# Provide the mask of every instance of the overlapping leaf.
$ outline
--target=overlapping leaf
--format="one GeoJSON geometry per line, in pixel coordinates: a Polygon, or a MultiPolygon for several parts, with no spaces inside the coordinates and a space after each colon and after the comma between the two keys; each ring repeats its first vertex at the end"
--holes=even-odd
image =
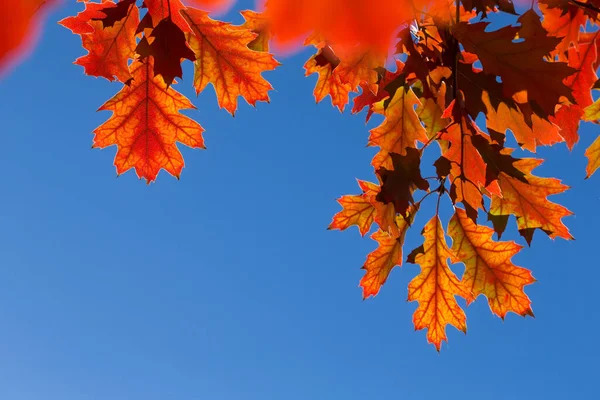
{"type": "Polygon", "coordinates": [[[466,268],[461,282],[472,292],[474,297],[471,301],[480,294],[486,296],[492,312],[503,319],[509,311],[520,315],[532,315],[531,302],[527,295],[523,292],[523,287],[536,281],[529,270],[516,266],[511,262],[511,258],[523,248],[514,242],[497,242],[492,239],[493,230],[483,225],[477,225],[469,218],[464,210],[458,208],[449,223],[448,232],[453,241],[452,250],[460,261],[464,263],[466,268]]]}
{"type": "Polygon", "coordinates": [[[485,31],[489,23],[483,22],[471,24],[462,22],[456,28],[456,34],[466,51],[477,55],[482,64],[485,73],[498,76],[502,79],[504,94],[510,97],[522,91],[527,91],[527,100],[539,108],[538,112],[544,116],[553,115],[560,98],[564,97],[574,102],[572,91],[563,84],[563,80],[574,73],[574,69],[561,62],[548,62],[543,58],[553,51],[560,40],[547,35],[534,11],[530,10],[523,14],[519,19],[520,27],[507,26],[495,31],[485,31]],[[513,41],[518,36],[524,40],[520,41],[513,41]]]}
{"type": "Polygon", "coordinates": [[[234,115],[237,108],[237,100],[240,95],[251,105],[255,105],[257,101],[269,101],[268,92],[273,89],[270,83],[261,76],[263,72],[275,69],[279,64],[270,53],[252,50],[248,46],[258,36],[249,29],[242,29],[229,24],[211,19],[206,12],[189,8],[181,12],[191,29],[192,34],[187,36],[189,45],[196,55],[194,83],[197,93],[201,92],[209,83],[214,85],[219,105],[234,115]]]}
{"type": "Polygon", "coordinates": [[[378,248],[369,254],[362,268],[366,271],[360,282],[363,292],[363,298],[377,295],[393,268],[402,264],[403,251],[403,247],[406,234],[419,207],[412,207],[409,211],[409,219],[397,217],[394,223],[396,230],[392,233],[379,229],[370,237],[378,243],[378,248]]]}
{"type": "Polygon", "coordinates": [[[74,61],[78,65],[84,67],[86,74],[105,78],[112,82],[116,78],[123,83],[128,82],[131,77],[129,70],[129,60],[135,57],[136,39],[136,31],[139,21],[139,12],[135,4],[130,4],[122,20],[112,22],[112,26],[105,26],[102,20],[107,14],[101,10],[112,10],[117,6],[109,0],[101,4],[93,3],[86,3],[86,10],[73,19],[68,18],[60,22],[76,34],[80,34],[83,46],[90,53],[74,61]]]}
{"type": "Polygon", "coordinates": [[[540,229],[546,233],[552,238],[560,237],[568,240],[573,238],[562,221],[563,218],[572,214],[568,209],[548,200],[548,196],[564,192],[568,187],[562,184],[559,180],[551,178],[543,178],[534,175],[530,172],[542,163],[542,160],[534,159],[523,159],[516,162],[515,166],[525,174],[526,183],[504,173],[500,174],[498,180],[501,189],[502,197],[493,196],[490,211],[491,216],[508,218],[509,215],[515,215],[517,219],[517,226],[522,236],[530,243],[535,229],[540,229]]]}

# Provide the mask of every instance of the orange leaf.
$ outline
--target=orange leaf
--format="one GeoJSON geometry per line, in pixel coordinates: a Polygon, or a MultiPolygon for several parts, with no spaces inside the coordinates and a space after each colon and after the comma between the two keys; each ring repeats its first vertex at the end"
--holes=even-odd
{"type": "Polygon", "coordinates": [[[507,216],[513,213],[517,218],[517,224],[520,234],[530,243],[535,229],[541,229],[552,238],[560,237],[568,240],[573,239],[566,226],[562,223],[561,219],[572,214],[568,209],[548,200],[547,196],[564,192],[569,188],[556,179],[550,178],[542,178],[531,174],[532,170],[539,166],[544,161],[537,159],[522,159],[515,162],[515,166],[525,174],[526,183],[502,173],[499,176],[499,182],[502,193],[502,198],[493,195],[490,211],[491,216],[507,216]]]}
{"type": "Polygon", "coordinates": [[[327,40],[337,46],[351,47],[357,43],[361,43],[366,46],[384,52],[388,49],[394,33],[399,26],[413,16],[413,4],[403,0],[378,0],[375,4],[370,0],[354,0],[350,2],[346,0],[268,0],[266,7],[266,12],[271,22],[277,43],[284,46],[295,42],[314,31],[322,33],[327,40]]]}
{"type": "Polygon", "coordinates": [[[486,105],[487,111],[486,118],[487,128],[495,131],[504,133],[506,130],[510,130],[519,144],[525,149],[535,153],[537,146],[547,146],[562,142],[565,140],[560,133],[559,127],[546,119],[543,119],[534,114],[530,115],[531,123],[527,122],[525,116],[521,110],[511,107],[504,103],[500,103],[496,110],[491,104],[488,93],[484,91],[483,96],[483,100],[486,105]]]}
{"type": "MultiPolygon", "coordinates": [[[[334,216],[333,220],[328,229],[335,229],[344,230],[355,224],[359,229],[360,234],[363,236],[369,231],[373,222],[373,217],[375,212],[375,208],[372,204],[370,198],[371,194],[369,191],[365,191],[360,195],[345,195],[336,201],[344,208],[334,216]]],[[[365,187],[362,181],[358,181],[361,187],[365,187]]]]}
{"type": "Polygon", "coordinates": [[[271,38],[268,21],[264,14],[249,10],[245,10],[240,12],[246,21],[240,26],[240,28],[249,30],[257,35],[255,39],[248,44],[248,47],[252,50],[264,52],[269,52],[269,42],[271,38]]]}
{"type": "Polygon", "coordinates": [[[343,82],[340,75],[335,72],[341,61],[334,52],[332,48],[315,38],[311,37],[305,44],[311,43],[319,49],[317,53],[310,58],[304,65],[305,71],[305,77],[317,73],[319,76],[313,92],[317,103],[321,102],[328,94],[331,98],[332,104],[338,108],[342,113],[349,100],[349,94],[352,90],[351,85],[347,82],[343,82]]]}
{"type": "Polygon", "coordinates": [[[375,89],[372,84],[366,82],[360,83],[361,93],[353,99],[354,104],[352,110],[353,115],[362,111],[365,107],[369,107],[366,118],[367,123],[374,111],[373,109],[373,105],[387,98],[391,95],[385,90],[386,86],[396,79],[402,72],[404,65],[401,61],[395,59],[396,65],[396,72],[392,72],[386,69],[382,76],[380,77],[375,89]]]}
{"type": "Polygon", "coordinates": [[[59,24],[71,30],[75,34],[93,33],[95,29],[90,23],[91,21],[105,17],[106,15],[102,10],[111,7],[116,7],[116,4],[111,0],[103,0],[103,3],[86,3],[84,10],[80,12],[75,16],[71,16],[59,21],[59,24]]]}
{"type": "Polygon", "coordinates": [[[543,2],[539,2],[538,5],[543,16],[542,25],[547,30],[549,35],[562,39],[557,46],[555,52],[558,56],[559,60],[566,60],[566,54],[571,46],[578,44],[581,27],[586,25],[587,18],[584,13],[583,9],[573,4],[566,4],[566,11],[561,8],[551,8],[543,2]]]}
{"type": "Polygon", "coordinates": [[[274,88],[261,76],[262,72],[275,69],[279,64],[270,53],[251,50],[247,46],[258,36],[247,29],[242,29],[227,23],[213,20],[209,17],[207,12],[189,8],[181,12],[191,27],[193,34],[188,35],[188,43],[196,55],[194,85],[197,93],[202,92],[209,82],[214,85],[219,105],[234,115],[237,108],[237,99],[240,95],[250,104],[254,106],[257,101],[269,101],[268,92],[274,88]]]}
{"type": "Polygon", "coordinates": [[[153,26],[157,26],[162,21],[170,16],[173,22],[184,32],[191,32],[190,26],[189,26],[181,13],[181,12],[187,8],[182,4],[181,0],[144,0],[144,3],[148,9],[148,12],[152,18],[153,26]]]}
{"type": "Polygon", "coordinates": [[[577,104],[562,105],[555,115],[555,118],[550,117],[550,121],[554,122],[561,128],[560,133],[565,139],[570,150],[579,139],[578,130],[580,121],[584,114],[584,109],[593,103],[591,91],[598,78],[596,74],[594,65],[597,59],[597,53],[595,40],[595,36],[589,43],[580,43],[575,47],[568,48],[568,65],[577,70],[573,75],[565,79],[564,84],[573,90],[573,95],[577,104]]]}
{"type": "Polygon", "coordinates": [[[131,76],[128,64],[130,59],[135,57],[136,39],[136,31],[139,20],[139,11],[135,4],[131,5],[127,14],[121,21],[115,22],[113,26],[104,27],[102,21],[94,19],[102,18],[98,13],[105,15],[101,10],[115,8],[114,2],[109,1],[102,3],[103,9],[97,3],[86,3],[86,11],[79,13],[77,17],[68,18],[60,22],[64,26],[73,30],[73,32],[81,35],[83,47],[90,53],[75,60],[75,64],[82,66],[88,75],[102,77],[112,81],[116,78],[123,83],[129,82],[131,76]],[[92,32],[88,33],[88,26],[92,28],[92,32]]]}
{"type": "Polygon", "coordinates": [[[176,141],[193,148],[204,148],[202,135],[203,129],[198,123],[180,113],[179,110],[195,108],[187,98],[166,85],[161,77],[153,75],[152,63],[135,62],[132,66],[133,83],[125,87],[99,109],[113,111],[111,118],[95,130],[94,147],[104,148],[113,145],[117,145],[117,151],[114,163],[119,175],[134,167],[139,179],[145,178],[148,183],[155,180],[160,170],[163,169],[178,178],[184,166],[183,158],[176,145],[176,141]]]}
{"type": "Polygon", "coordinates": [[[427,337],[428,343],[433,343],[439,352],[443,340],[447,342],[446,325],[450,324],[466,333],[466,316],[463,309],[458,305],[455,296],[460,296],[470,301],[474,300],[472,294],[450,269],[447,262],[448,257],[453,261],[456,259],[455,254],[447,247],[444,230],[439,219],[436,214],[425,226],[422,233],[425,239],[423,246],[413,253],[414,257],[414,263],[419,264],[421,268],[421,273],[408,284],[408,301],[417,301],[419,305],[413,316],[413,322],[416,330],[428,329],[427,337]]]}
{"type": "Polygon", "coordinates": [[[588,159],[588,164],[586,170],[588,179],[600,166],[600,136],[595,139],[595,140],[590,147],[586,150],[585,154],[588,159]]]}
{"type": "Polygon", "coordinates": [[[460,109],[456,101],[453,102],[442,116],[444,118],[453,117],[453,123],[442,131],[441,139],[447,141],[449,145],[442,154],[444,158],[451,162],[450,174],[451,178],[451,194],[455,202],[462,202],[470,217],[475,221],[477,214],[477,210],[483,206],[483,198],[481,189],[485,187],[489,192],[500,195],[500,189],[496,181],[487,182],[488,178],[486,174],[488,167],[473,141],[478,137],[485,141],[489,140],[487,135],[481,131],[464,111],[460,109]]]}
{"type": "Polygon", "coordinates": [[[511,258],[523,248],[514,242],[495,242],[492,238],[494,232],[491,228],[473,223],[464,210],[458,208],[448,224],[448,233],[453,241],[452,248],[458,259],[464,263],[466,267],[462,280],[463,284],[470,289],[474,297],[481,294],[487,297],[490,309],[503,320],[507,313],[511,311],[521,316],[532,315],[531,302],[523,290],[524,286],[536,282],[529,270],[516,266],[511,262],[511,258]]]}
{"type": "Polygon", "coordinates": [[[396,232],[392,234],[380,229],[373,234],[371,238],[377,241],[379,245],[377,249],[372,252],[368,255],[365,263],[362,268],[367,271],[361,280],[360,285],[363,289],[363,299],[377,295],[383,285],[386,281],[392,269],[396,266],[402,265],[402,249],[404,242],[406,233],[410,227],[417,209],[413,207],[409,212],[409,217],[408,221],[400,216],[395,219],[396,232]]]}
{"type": "Polygon", "coordinates": [[[371,130],[368,145],[371,146],[377,146],[389,153],[395,153],[406,156],[407,148],[416,148],[416,141],[424,143],[428,140],[425,129],[421,124],[414,107],[422,105],[412,89],[402,87],[397,89],[393,97],[388,104],[385,100],[373,105],[373,111],[385,115],[385,120],[379,126],[371,130]]]}
{"type": "Polygon", "coordinates": [[[30,51],[34,43],[34,40],[37,35],[37,29],[42,19],[42,13],[57,1],[55,0],[26,0],[10,1],[2,0],[0,4],[0,46],[0,73],[4,71],[17,61],[23,57],[25,52],[30,51]]]}

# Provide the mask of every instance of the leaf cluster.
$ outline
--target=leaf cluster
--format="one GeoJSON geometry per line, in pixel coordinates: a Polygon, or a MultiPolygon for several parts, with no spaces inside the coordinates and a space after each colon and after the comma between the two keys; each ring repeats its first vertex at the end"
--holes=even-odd
{"type": "MultiPolygon", "coordinates": [[[[244,10],[245,23],[239,26],[211,19],[207,12],[185,6],[180,0],[128,0],[95,2],[84,0],[85,10],[60,22],[79,36],[88,54],[76,60],[87,74],[121,82],[122,89],[99,109],[112,111],[112,116],[94,131],[94,147],[117,146],[115,165],[119,174],[133,168],[140,178],[152,182],[162,168],[178,178],[185,164],[176,143],[203,149],[202,126],[179,112],[195,106],[172,87],[182,75],[181,63],[187,59],[195,64],[193,83],[198,94],[210,83],[214,86],[219,106],[234,114],[240,96],[253,106],[257,101],[269,101],[271,86],[261,75],[280,65],[268,51],[272,38],[300,35],[316,52],[305,63],[306,75],[318,74],[314,93],[317,103],[329,96],[333,105],[343,112],[354,92],[352,113],[367,109],[367,121],[374,113],[382,116],[383,122],[369,132],[368,145],[379,148],[371,163],[377,182],[358,181],[362,193],[339,198],[343,210],[335,215],[329,229],[345,229],[356,224],[364,237],[375,224],[378,248],[366,257],[361,285],[364,298],[378,294],[393,268],[404,262],[404,238],[415,222],[415,215],[426,213],[425,199],[432,199],[431,215],[422,230],[423,245],[408,254],[406,261],[420,265],[421,271],[408,285],[408,300],[419,302],[413,320],[416,329],[427,329],[427,340],[440,350],[448,324],[466,332],[466,314],[455,298],[460,296],[469,304],[481,295],[486,297],[492,312],[503,319],[510,312],[533,316],[531,302],[523,288],[535,281],[530,271],[510,261],[523,247],[513,241],[499,241],[512,215],[523,239],[530,245],[537,229],[552,238],[573,239],[562,219],[572,213],[547,198],[568,189],[559,180],[533,175],[542,159],[515,157],[515,149],[507,147],[507,135],[513,135],[520,150],[535,152],[537,147],[565,143],[571,149],[578,141],[581,121],[600,122],[600,100],[593,101],[592,91],[600,87],[596,72],[598,65],[598,15],[600,5],[597,0],[540,0],[519,14],[510,0],[417,0],[385,1],[385,10],[359,6],[367,0],[356,1],[356,8],[337,8],[338,0],[322,3],[320,19],[316,7],[300,9],[297,2],[273,0],[264,14],[244,10]],[[488,20],[498,12],[518,16],[516,23],[492,30],[488,20]],[[455,212],[446,225],[441,221],[440,202],[447,201],[455,212]],[[335,9],[349,26],[322,24],[335,9]],[[382,47],[393,30],[397,32],[393,54],[382,47]],[[450,267],[461,262],[466,267],[460,279],[450,267]],[[361,36],[358,27],[366,21],[374,28],[361,36]],[[424,176],[427,169],[435,170],[434,176],[424,176]]],[[[600,167],[600,136],[586,152],[588,178],[600,167]]]]}

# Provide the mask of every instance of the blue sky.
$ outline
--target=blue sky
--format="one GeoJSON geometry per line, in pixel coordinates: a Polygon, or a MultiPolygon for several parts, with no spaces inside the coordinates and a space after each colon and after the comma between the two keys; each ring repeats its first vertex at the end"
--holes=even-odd
{"type": "MultiPolygon", "coordinates": [[[[19,400],[205,400],[304,400],[425,399],[441,397],[449,399],[598,399],[598,290],[600,279],[597,238],[600,175],[584,181],[584,150],[597,135],[597,127],[585,126],[580,143],[571,154],[562,146],[540,150],[539,155],[550,160],[536,171],[539,176],[559,176],[573,189],[553,199],[577,213],[565,220],[577,241],[552,241],[537,232],[532,246],[514,258],[515,264],[531,268],[538,282],[527,288],[537,318],[523,318],[510,314],[504,322],[491,314],[483,297],[468,309],[468,335],[448,327],[449,342],[439,355],[425,340],[425,331],[413,331],[411,317],[417,303],[406,303],[407,284],[419,271],[411,264],[395,269],[378,297],[363,302],[358,286],[363,260],[376,244],[353,229],[343,232],[325,230],[338,207],[337,196],[357,192],[355,178],[372,179],[370,161],[375,149],[366,148],[367,129],[381,122],[376,118],[365,128],[363,115],[339,114],[328,101],[316,106],[312,92],[316,77],[304,78],[302,66],[310,51],[283,59],[284,66],[266,75],[275,87],[271,104],[260,104],[256,110],[243,103],[235,118],[218,109],[212,87],[195,99],[191,85],[191,65],[186,65],[183,82],[175,87],[193,99],[199,111],[188,112],[205,127],[206,152],[182,148],[187,164],[180,181],[161,172],[157,183],[148,186],[131,171],[117,179],[112,165],[115,149],[91,150],[92,130],[111,115],[94,111],[120,88],[118,84],[84,76],[82,68],[71,63],[84,52],[77,37],[54,22],[79,10],[75,3],[54,11],[35,54],[0,82],[0,116],[3,138],[0,165],[3,193],[0,197],[0,399],[19,400]]],[[[405,253],[422,243],[417,229],[408,235],[405,253]]],[[[513,220],[505,239],[518,238],[513,220]]],[[[231,13],[223,18],[238,23],[241,19],[231,13]]]]}

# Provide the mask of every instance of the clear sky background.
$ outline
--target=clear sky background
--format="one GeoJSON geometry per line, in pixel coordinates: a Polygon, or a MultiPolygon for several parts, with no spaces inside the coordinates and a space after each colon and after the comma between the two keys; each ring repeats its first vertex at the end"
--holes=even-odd
{"type": "MultiPolygon", "coordinates": [[[[186,65],[184,80],[175,87],[193,99],[199,110],[188,113],[204,126],[207,151],[182,149],[187,163],[180,182],[162,171],[157,183],[148,186],[131,171],[117,179],[112,163],[116,148],[91,150],[91,131],[111,115],[94,110],[120,89],[119,84],[84,76],[82,68],[71,63],[84,52],[78,38],[55,22],[80,9],[72,3],[53,12],[35,54],[0,82],[1,157],[0,234],[0,400],[255,400],[474,399],[599,399],[598,347],[600,262],[598,256],[600,174],[586,181],[584,150],[598,134],[597,127],[585,126],[580,144],[570,154],[563,145],[538,152],[549,161],[535,171],[541,176],[559,176],[573,189],[553,199],[577,213],[565,220],[577,241],[551,240],[536,231],[533,246],[514,258],[515,264],[531,268],[538,282],[525,290],[532,299],[536,319],[509,315],[504,322],[491,314],[484,297],[468,308],[468,335],[448,327],[449,342],[439,355],[426,341],[424,331],[413,332],[412,313],[418,304],[406,302],[408,283],[420,270],[412,263],[395,269],[378,297],[363,302],[358,284],[365,256],[377,245],[370,238],[361,238],[355,228],[342,233],[325,229],[339,208],[336,197],[359,191],[354,178],[373,179],[370,161],[375,149],[365,148],[369,128],[381,122],[379,118],[364,126],[364,115],[339,114],[327,100],[316,106],[312,94],[316,76],[305,79],[302,66],[312,50],[283,59],[284,66],[265,75],[275,87],[271,104],[241,105],[235,119],[218,107],[211,87],[196,99],[191,86],[191,64],[186,65]]],[[[417,228],[407,238],[405,253],[422,243],[417,228]]],[[[519,239],[512,219],[505,239],[519,239]]],[[[240,23],[241,18],[229,12],[223,19],[240,23]]]]}

